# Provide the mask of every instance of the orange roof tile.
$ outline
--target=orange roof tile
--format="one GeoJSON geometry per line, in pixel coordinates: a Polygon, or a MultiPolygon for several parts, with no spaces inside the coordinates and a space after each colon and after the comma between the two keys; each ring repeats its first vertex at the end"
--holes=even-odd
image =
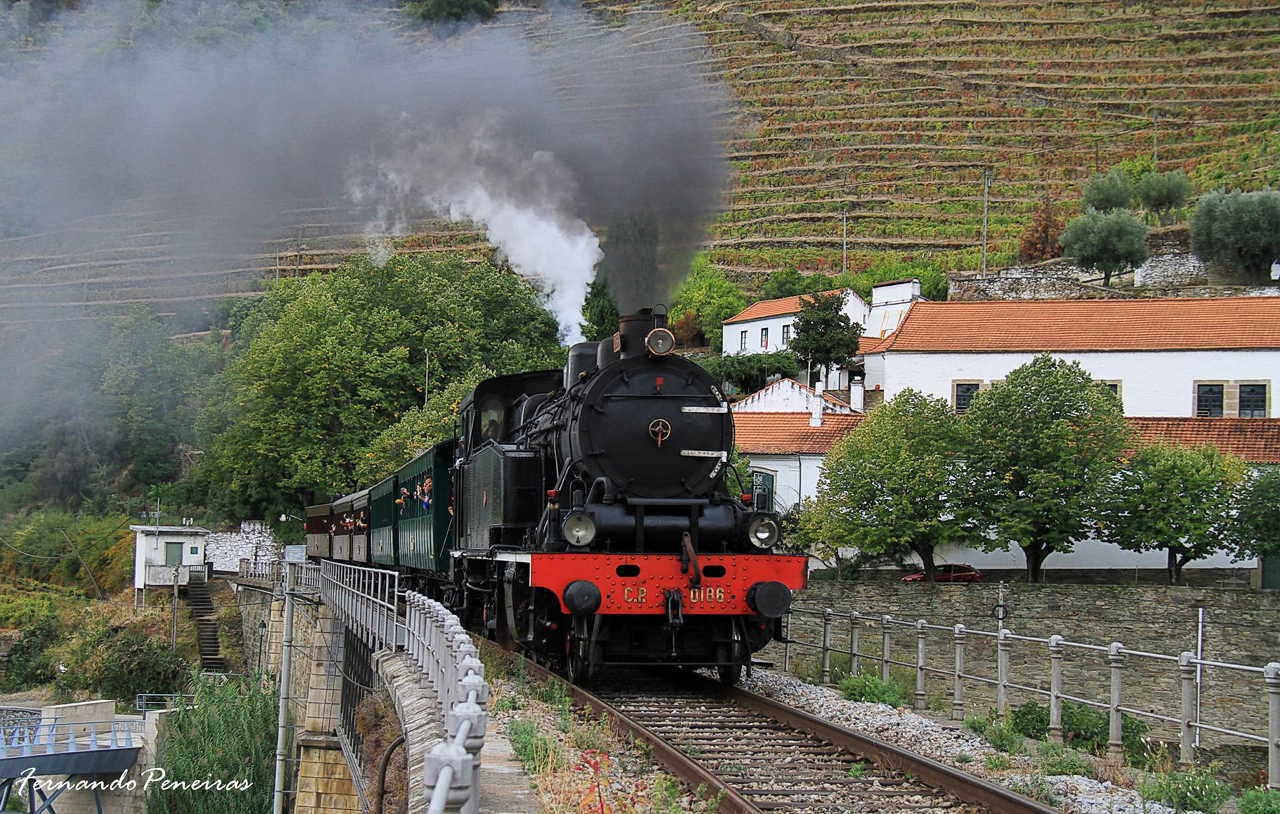
{"type": "Polygon", "coordinates": [[[1158,442],[1181,446],[1193,446],[1212,445],[1222,452],[1229,453],[1253,464],[1280,464],[1280,419],[1234,418],[1130,417],[1128,420],[1139,440],[1147,444],[1158,442]]]}
{"type": "Polygon", "coordinates": [[[745,454],[825,454],[842,437],[864,419],[862,414],[842,414],[824,413],[821,427],[811,427],[809,412],[791,412],[787,413],[734,413],[736,443],[745,454]]]}
{"type": "MultiPolygon", "coordinates": [[[[755,302],[736,315],[724,321],[724,324],[728,324],[797,313],[801,310],[801,300],[814,295],[808,294],[780,298],[755,302]]],[[[850,289],[835,289],[817,293],[827,295],[848,291],[850,289]]]]}
{"type": "Polygon", "coordinates": [[[897,329],[877,351],[953,352],[1181,350],[1260,348],[1280,348],[1280,297],[1235,297],[1168,299],[914,302],[897,329]]]}
{"type": "Polygon", "coordinates": [[[858,353],[863,355],[880,352],[890,345],[894,338],[894,333],[881,338],[864,336],[859,338],[858,353]]]}

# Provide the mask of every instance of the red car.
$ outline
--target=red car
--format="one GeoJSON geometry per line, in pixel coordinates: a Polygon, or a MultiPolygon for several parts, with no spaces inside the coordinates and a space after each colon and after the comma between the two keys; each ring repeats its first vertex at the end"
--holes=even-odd
{"type": "MultiPolygon", "coordinates": [[[[937,566],[935,570],[935,582],[983,582],[983,576],[981,572],[974,567],[964,564],[943,564],[937,566]]],[[[903,577],[902,582],[923,582],[927,579],[923,570],[919,570],[903,577]]]]}

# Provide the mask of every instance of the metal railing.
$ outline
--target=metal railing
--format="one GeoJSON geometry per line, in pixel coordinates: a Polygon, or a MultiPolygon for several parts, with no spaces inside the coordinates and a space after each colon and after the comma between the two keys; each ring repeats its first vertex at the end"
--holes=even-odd
{"type": "Polygon", "coordinates": [[[195,696],[191,694],[165,693],[140,693],[135,695],[135,709],[140,712],[157,711],[171,709],[181,706],[191,705],[194,701],[195,696]]]}
{"type": "Polygon", "coordinates": [[[818,651],[822,683],[832,682],[832,654],[849,657],[849,674],[857,675],[863,659],[879,664],[880,677],[888,682],[892,665],[914,671],[913,708],[925,708],[927,679],[930,674],[945,677],[950,685],[952,719],[964,718],[967,682],[995,687],[997,714],[1008,714],[1010,691],[1048,698],[1050,739],[1062,740],[1062,703],[1068,701],[1105,711],[1108,719],[1108,755],[1123,756],[1123,715],[1143,717],[1175,726],[1179,732],[1179,761],[1186,766],[1194,762],[1197,732],[1212,732],[1266,745],[1268,752],[1268,787],[1280,790],[1280,661],[1258,666],[1213,661],[1186,651],[1175,656],[1126,648],[1118,641],[1105,646],[1071,641],[1057,634],[1046,638],[1019,635],[1004,627],[994,631],[971,629],[963,625],[935,625],[923,620],[912,621],[881,615],[796,607],[785,618],[783,653],[784,670],[791,671],[793,646],[818,651]],[[1204,722],[1201,717],[1198,671],[1213,668],[1258,678],[1257,689],[1266,696],[1268,729],[1265,735],[1204,722]],[[1147,662],[1176,680],[1181,693],[1177,716],[1145,710],[1125,704],[1124,672],[1131,662],[1147,662]],[[1105,701],[1066,693],[1063,684],[1063,660],[1071,650],[1101,658],[1108,672],[1109,696],[1105,701]],[[1041,647],[1048,664],[1048,688],[1015,682],[1011,677],[1010,656],[1015,643],[1041,647]],[[967,662],[966,643],[984,637],[995,644],[995,677],[977,675],[967,662]],[[929,633],[947,635],[951,642],[951,669],[943,669],[927,664],[929,633]],[[797,616],[821,619],[821,638],[817,644],[794,638],[792,618],[797,616]],[[839,650],[833,646],[833,634],[837,621],[848,624],[848,648],[839,650]],[[895,631],[908,632],[907,652],[915,657],[895,658],[895,631]],[[868,654],[861,646],[863,634],[879,632],[880,652],[868,654]]]}
{"type": "Polygon", "coordinates": [[[55,719],[51,721],[9,723],[0,728],[0,759],[74,753],[112,749],[141,747],[142,720],[118,720],[99,722],[78,722],[60,723],[55,719]]]}
{"type": "Polygon", "coordinates": [[[244,558],[239,561],[238,578],[275,584],[281,580],[281,569],[282,563],[278,561],[254,561],[244,558]]]}
{"type": "Polygon", "coordinates": [[[319,567],[319,592],[323,600],[346,626],[355,631],[372,650],[393,649],[403,642],[402,628],[398,616],[399,574],[393,571],[355,566],[324,560],[319,567]]]}
{"type": "Polygon", "coordinates": [[[444,716],[447,738],[436,745],[427,757],[425,781],[432,789],[428,814],[471,814],[478,810],[480,754],[484,741],[487,718],[483,705],[487,702],[489,691],[477,650],[456,616],[437,601],[411,591],[406,596],[405,645],[407,654],[429,679],[435,689],[444,716]]]}
{"type": "Polygon", "coordinates": [[[294,565],[295,573],[295,589],[300,591],[316,593],[320,591],[322,579],[321,566],[315,563],[300,563],[294,565]]]}

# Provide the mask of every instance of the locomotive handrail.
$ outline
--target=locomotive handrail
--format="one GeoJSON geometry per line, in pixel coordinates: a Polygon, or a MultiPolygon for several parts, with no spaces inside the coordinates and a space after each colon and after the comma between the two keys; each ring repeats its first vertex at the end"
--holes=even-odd
{"type": "Polygon", "coordinates": [[[1126,648],[1119,641],[1105,645],[1071,641],[1059,635],[1044,637],[1022,635],[1002,626],[993,631],[901,619],[885,614],[835,611],[831,609],[793,606],[785,621],[783,669],[792,670],[792,646],[818,650],[823,683],[832,681],[831,654],[848,656],[850,674],[858,674],[861,658],[880,664],[881,679],[890,679],[890,666],[901,666],[915,671],[914,707],[922,709],[926,701],[925,680],[929,673],[951,677],[952,717],[958,719],[964,716],[966,682],[995,688],[997,714],[1008,714],[1010,690],[1033,696],[1048,696],[1051,737],[1061,737],[1062,701],[1069,701],[1106,711],[1109,719],[1109,752],[1118,755],[1123,751],[1123,713],[1179,726],[1181,764],[1193,764],[1201,732],[1211,732],[1268,745],[1268,786],[1280,790],[1280,661],[1261,666],[1210,660],[1188,652],[1173,655],[1126,648]],[[1202,720],[1202,669],[1216,668],[1263,679],[1255,687],[1262,697],[1259,717],[1266,719],[1267,735],[1211,724],[1202,720]],[[1179,688],[1178,716],[1124,705],[1126,661],[1139,660],[1170,675],[1170,686],[1179,688]],[[1104,660],[1103,668],[1109,672],[1109,698],[1104,700],[1068,694],[1063,687],[1063,658],[1071,650],[1104,660]],[[1011,677],[1011,652],[1016,642],[1043,646],[1050,665],[1048,688],[1015,682],[1011,677]],[[966,663],[966,642],[971,636],[995,641],[995,677],[976,675],[966,663]],[[926,664],[927,635],[931,630],[949,634],[948,650],[955,667],[947,670],[926,664]],[[821,638],[817,644],[793,637],[793,616],[822,619],[821,638]],[[913,641],[906,652],[914,651],[913,661],[894,659],[894,629],[914,629],[913,641]],[[848,648],[836,648],[833,643],[834,620],[848,621],[848,648]],[[868,628],[879,628],[880,649],[869,653],[861,645],[861,634],[868,628]]]}

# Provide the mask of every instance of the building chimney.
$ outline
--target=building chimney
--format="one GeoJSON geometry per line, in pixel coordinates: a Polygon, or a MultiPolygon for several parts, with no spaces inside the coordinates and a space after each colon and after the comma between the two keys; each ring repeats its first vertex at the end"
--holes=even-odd
{"type": "Polygon", "coordinates": [[[820,381],[814,387],[816,395],[811,402],[809,427],[822,427],[823,408],[824,400],[823,396],[824,390],[824,383],[820,381]]]}

